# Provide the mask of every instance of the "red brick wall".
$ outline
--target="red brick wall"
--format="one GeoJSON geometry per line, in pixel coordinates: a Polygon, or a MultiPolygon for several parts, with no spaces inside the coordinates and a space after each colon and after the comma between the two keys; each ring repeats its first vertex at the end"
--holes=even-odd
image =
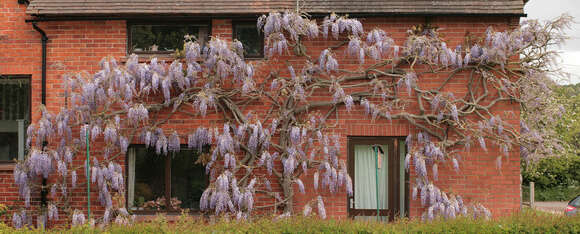
{"type": "MultiPolygon", "coordinates": [[[[60,22],[41,22],[37,25],[46,31],[48,37],[47,72],[47,105],[50,111],[57,112],[64,104],[62,74],[70,72],[84,71],[95,72],[101,58],[109,55],[121,60],[126,54],[126,21],[62,21],[60,22]]],[[[493,163],[500,150],[490,147],[486,153],[478,147],[472,147],[471,152],[461,152],[460,172],[455,173],[448,162],[440,165],[440,175],[437,184],[445,190],[462,195],[466,201],[476,201],[488,206],[495,215],[505,215],[518,210],[520,201],[520,178],[519,149],[513,149],[510,153],[509,162],[504,162],[500,173],[493,163]]],[[[5,23],[0,26],[0,74],[32,74],[32,97],[33,123],[39,116],[41,81],[40,71],[41,65],[41,52],[40,35],[23,19],[30,18],[24,14],[24,5],[17,5],[15,1],[1,1],[0,21],[5,23]]],[[[364,114],[362,108],[358,107],[348,113],[343,107],[339,111],[338,126],[331,131],[339,135],[342,143],[341,154],[342,160],[347,158],[347,136],[405,136],[417,130],[405,121],[396,120],[391,122],[384,120],[370,121],[364,114]]],[[[481,35],[490,23],[497,28],[508,28],[511,19],[499,17],[431,17],[431,24],[441,27],[450,48],[463,41],[467,32],[481,35]]],[[[400,46],[406,36],[406,30],[413,25],[425,23],[425,17],[383,17],[366,19],[362,22],[367,30],[377,27],[384,29],[400,46]]],[[[221,121],[217,115],[211,113],[207,118],[195,119],[183,114],[176,114],[163,127],[167,134],[175,130],[185,139],[186,134],[192,131],[200,124],[216,126],[220,126],[221,121]]],[[[269,61],[252,60],[260,74],[276,69],[282,74],[287,73],[286,62],[293,64],[298,71],[303,58],[283,56],[269,61]],[[268,66],[260,65],[268,62],[268,66]]],[[[17,198],[17,189],[12,183],[12,173],[8,168],[0,172],[0,203],[11,205],[21,205],[17,198]]],[[[328,215],[342,219],[347,215],[346,194],[342,191],[334,195],[322,192],[326,198],[325,202],[328,215]]],[[[519,110],[517,105],[504,103],[494,108],[494,112],[501,115],[502,119],[515,126],[519,126],[519,110]]],[[[232,38],[231,20],[221,19],[213,19],[211,34],[224,38],[232,38]]],[[[451,82],[444,90],[460,96],[466,92],[467,75],[463,75],[451,82]]],[[[320,40],[304,42],[311,56],[317,57],[320,51],[338,42],[320,40]]],[[[311,173],[303,179],[309,193],[303,196],[299,193],[296,198],[296,209],[300,210],[304,203],[316,196],[312,192],[311,173]]],[[[442,75],[420,77],[418,85],[424,88],[438,86],[446,77],[442,75]]],[[[86,188],[77,188],[72,199],[73,208],[84,209],[86,202],[86,188]]],[[[410,201],[411,216],[419,216],[423,210],[418,201],[410,201]]],[[[358,69],[357,63],[351,59],[339,60],[340,66],[358,69]]],[[[247,108],[257,113],[265,112],[263,103],[255,102],[247,108]]],[[[97,191],[92,189],[91,198],[94,210],[98,210],[97,191]]],[[[84,173],[78,169],[79,184],[84,183],[84,173]]],[[[76,155],[76,161],[80,166],[83,162],[83,155],[76,155]]],[[[258,198],[256,206],[272,201],[258,198]]],[[[417,109],[412,102],[406,111],[413,112],[417,109]]],[[[98,146],[92,150],[92,155],[100,155],[98,146]]],[[[411,168],[411,183],[414,183],[414,172],[411,168]]],[[[119,162],[124,165],[124,157],[120,157],[119,162]]],[[[335,54],[342,55],[340,50],[335,54]]]]}
{"type": "MultiPolygon", "coordinates": [[[[39,34],[32,29],[31,25],[24,22],[25,16],[24,11],[26,6],[18,5],[16,1],[0,1],[0,41],[0,74],[5,75],[32,75],[31,85],[33,90],[32,95],[32,102],[37,104],[40,103],[40,82],[41,60],[39,59],[41,55],[40,38],[39,34]]],[[[4,204],[10,207],[15,205],[22,206],[23,202],[18,202],[18,189],[13,183],[12,166],[6,165],[0,165],[0,203],[4,204]]]]}

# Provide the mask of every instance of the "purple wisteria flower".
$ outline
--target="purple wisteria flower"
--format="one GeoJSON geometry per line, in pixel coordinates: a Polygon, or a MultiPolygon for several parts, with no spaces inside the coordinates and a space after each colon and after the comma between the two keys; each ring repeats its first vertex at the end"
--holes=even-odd
{"type": "Polygon", "coordinates": [[[346,191],[348,196],[352,196],[353,194],[353,186],[351,177],[348,174],[345,176],[346,180],[346,191]]]}
{"type": "Polygon", "coordinates": [[[293,145],[298,145],[300,142],[301,135],[300,134],[301,128],[297,126],[293,126],[291,129],[290,136],[291,141],[293,145]]]}
{"type": "Polygon", "coordinates": [[[104,136],[105,142],[111,143],[112,144],[116,143],[118,135],[118,134],[117,130],[115,126],[111,124],[108,124],[106,128],[105,127],[104,136]]]}
{"type": "Polygon", "coordinates": [[[308,216],[310,215],[312,211],[312,206],[311,208],[310,204],[306,204],[304,207],[303,212],[303,216],[308,216]]]}
{"type": "Polygon", "coordinates": [[[438,164],[434,163],[436,164],[433,164],[432,169],[433,174],[433,178],[436,182],[438,179],[438,164]]]}
{"type": "Polygon", "coordinates": [[[326,212],[323,200],[321,196],[318,196],[317,199],[318,214],[322,219],[326,219],[326,212]]]}
{"type": "Polygon", "coordinates": [[[453,158],[452,161],[453,167],[456,172],[459,171],[459,163],[457,159],[458,158],[453,158]]]}
{"type": "Polygon", "coordinates": [[[86,221],[85,218],[84,214],[81,212],[83,211],[75,210],[72,217],[72,225],[75,226],[84,225],[86,221]]]}
{"type": "Polygon", "coordinates": [[[23,217],[19,214],[16,211],[14,214],[13,212],[12,223],[14,227],[14,228],[18,229],[22,228],[25,221],[24,218],[26,217],[23,217]]]}
{"type": "Polygon", "coordinates": [[[75,170],[74,169],[71,173],[71,185],[74,189],[76,187],[77,179],[77,175],[75,170]]]}
{"type": "MultiPolygon", "coordinates": [[[[127,116],[130,122],[134,126],[138,126],[139,122],[144,122],[148,120],[148,110],[143,104],[139,104],[130,108],[127,114],[127,116]]],[[[116,125],[119,126],[118,122],[116,125]]]]}
{"type": "Polygon", "coordinates": [[[57,207],[53,204],[49,204],[48,207],[48,219],[51,220],[58,220],[59,218],[58,211],[57,207]]]}
{"type": "Polygon", "coordinates": [[[295,183],[298,185],[299,191],[303,194],[305,194],[305,188],[303,183],[302,180],[298,179],[295,179],[295,183]]]}
{"type": "Polygon", "coordinates": [[[484,148],[484,151],[487,151],[486,145],[484,137],[480,136],[479,135],[478,140],[480,145],[483,150],[484,148]]]}
{"type": "Polygon", "coordinates": [[[319,180],[319,173],[320,172],[316,171],[313,176],[313,185],[315,190],[318,190],[319,180]]]}
{"type": "Polygon", "coordinates": [[[179,136],[175,130],[171,135],[168,140],[167,146],[167,150],[170,152],[179,152],[181,147],[180,146],[180,140],[179,136]]]}

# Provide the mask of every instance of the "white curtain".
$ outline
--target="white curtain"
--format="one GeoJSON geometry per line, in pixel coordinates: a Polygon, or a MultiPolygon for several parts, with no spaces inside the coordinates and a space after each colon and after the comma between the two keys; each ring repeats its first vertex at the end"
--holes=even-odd
{"type": "MultiPolygon", "coordinates": [[[[355,188],[354,195],[355,209],[377,209],[376,183],[375,168],[375,153],[371,146],[372,145],[355,145],[355,161],[355,179],[354,177],[355,188]]],[[[386,145],[381,145],[384,152],[382,156],[380,169],[378,169],[378,177],[379,191],[378,195],[379,209],[388,209],[388,154],[387,156],[388,149],[386,145]]]]}

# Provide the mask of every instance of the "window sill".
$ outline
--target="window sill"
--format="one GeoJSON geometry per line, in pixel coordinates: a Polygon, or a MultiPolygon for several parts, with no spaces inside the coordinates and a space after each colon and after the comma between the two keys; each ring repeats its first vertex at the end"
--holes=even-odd
{"type": "MultiPolygon", "coordinates": [[[[157,54],[151,53],[134,53],[139,56],[138,57],[138,61],[139,63],[143,63],[150,62],[151,59],[156,57],[158,61],[162,61],[170,62],[176,59],[174,55],[174,54],[161,53],[157,54]]],[[[120,58],[120,62],[125,63],[129,58],[130,54],[128,55],[120,58]]]]}
{"type": "MultiPolygon", "coordinates": [[[[174,55],[172,54],[137,54],[138,56],[138,62],[141,63],[146,63],[150,62],[151,59],[156,57],[159,61],[172,62],[176,59],[174,55]]],[[[247,61],[264,61],[268,59],[265,57],[245,57],[244,60],[247,61]]],[[[121,64],[122,63],[126,63],[129,58],[130,54],[126,56],[122,57],[119,58],[121,64]]],[[[198,59],[197,63],[201,63],[204,62],[200,59],[198,59]]],[[[183,63],[184,59],[185,58],[177,58],[180,59],[183,63]]]]}
{"type": "Polygon", "coordinates": [[[4,162],[0,162],[0,171],[13,171],[15,167],[16,163],[14,162],[10,162],[2,161],[4,162]]]}
{"type": "Polygon", "coordinates": [[[249,60],[253,61],[262,60],[266,60],[266,58],[264,57],[244,57],[244,60],[249,60]]]}
{"type": "MultiPolygon", "coordinates": [[[[171,222],[176,221],[181,217],[182,213],[180,212],[167,212],[163,211],[157,212],[150,211],[152,212],[132,212],[135,216],[135,221],[140,222],[146,222],[155,220],[155,219],[161,215],[162,216],[166,219],[171,222]]],[[[194,216],[199,217],[203,216],[203,214],[198,212],[190,212],[186,214],[189,216],[194,216]]]]}

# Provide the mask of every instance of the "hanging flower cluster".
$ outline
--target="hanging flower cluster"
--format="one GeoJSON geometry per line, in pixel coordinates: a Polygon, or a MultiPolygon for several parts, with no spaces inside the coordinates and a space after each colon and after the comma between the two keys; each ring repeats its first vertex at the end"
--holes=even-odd
{"type": "Polygon", "coordinates": [[[288,41],[285,35],[288,35],[292,41],[298,42],[302,36],[312,39],[318,37],[319,29],[315,20],[310,20],[299,13],[292,11],[287,11],[283,13],[273,12],[258,18],[257,27],[259,31],[263,31],[265,40],[264,54],[271,58],[274,54],[282,55],[288,48],[288,41]]]}
{"type": "Polygon", "coordinates": [[[339,16],[333,12],[330,16],[325,17],[321,25],[322,29],[322,34],[325,39],[328,37],[329,30],[334,39],[338,39],[340,33],[347,33],[357,37],[361,36],[363,33],[363,26],[361,22],[355,19],[350,19],[345,16],[339,16]]]}

